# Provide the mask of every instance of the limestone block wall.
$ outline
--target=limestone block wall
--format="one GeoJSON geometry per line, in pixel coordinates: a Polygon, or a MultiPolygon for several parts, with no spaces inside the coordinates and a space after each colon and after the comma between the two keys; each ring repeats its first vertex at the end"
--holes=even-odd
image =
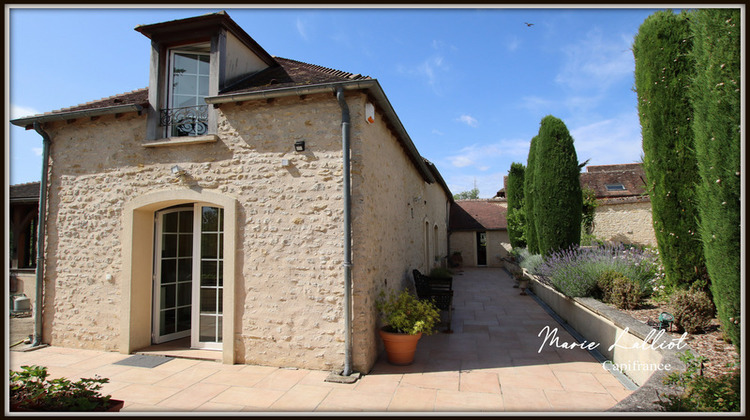
{"type": "Polygon", "coordinates": [[[602,240],[656,246],[656,239],[654,235],[650,201],[617,201],[600,202],[595,213],[593,235],[602,240]]]}
{"type": "MultiPolygon", "coordinates": [[[[214,143],[151,148],[144,147],[146,117],[133,114],[44,125],[52,138],[47,253],[45,283],[44,342],[60,346],[119,351],[120,317],[127,308],[122,296],[123,283],[131,280],[122,277],[123,206],[135,198],[157,191],[208,191],[237,199],[238,205],[235,237],[236,307],[234,336],[223,340],[234,340],[235,362],[326,369],[343,364],[342,185],[340,110],[332,95],[312,95],[303,99],[293,98],[222,105],[218,112],[218,141],[214,143]],[[171,175],[170,168],[178,163],[188,174],[180,180],[171,175]],[[307,150],[299,154],[292,150],[295,140],[306,140],[307,150]],[[290,166],[283,167],[280,160],[289,158],[290,166]]],[[[148,247],[153,256],[153,244],[143,240],[142,247],[148,247]]],[[[143,295],[150,299],[151,292],[143,290],[143,295]]]]}
{"type": "Polygon", "coordinates": [[[356,369],[366,373],[372,367],[382,346],[376,329],[380,326],[375,304],[380,291],[399,290],[413,286],[412,269],[428,271],[436,264],[434,256],[447,256],[447,210],[448,196],[437,183],[427,184],[404,153],[403,148],[384,123],[382,114],[377,110],[374,124],[366,124],[364,116],[366,97],[358,96],[348,100],[352,118],[352,169],[353,257],[353,359],[356,369]]]}
{"type": "MultiPolygon", "coordinates": [[[[477,240],[475,231],[458,231],[451,232],[450,239],[451,252],[460,251],[462,255],[464,266],[469,267],[477,267],[477,240]]],[[[509,241],[507,230],[495,230],[493,231],[487,231],[487,247],[486,251],[487,259],[487,267],[503,267],[502,258],[508,255],[509,241]]]]}

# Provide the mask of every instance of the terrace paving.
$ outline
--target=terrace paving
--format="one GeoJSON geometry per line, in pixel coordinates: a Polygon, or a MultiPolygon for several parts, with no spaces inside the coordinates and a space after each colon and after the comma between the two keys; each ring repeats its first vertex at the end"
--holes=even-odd
{"type": "Polygon", "coordinates": [[[64,376],[70,379],[99,375],[111,379],[102,391],[126,402],[122,412],[176,412],[189,411],[212,412],[349,412],[362,411],[393,412],[604,412],[632,393],[586,351],[546,346],[540,350],[544,338],[538,336],[543,327],[557,328],[560,342],[577,342],[530,296],[521,296],[507,272],[501,269],[477,268],[463,270],[454,277],[453,334],[439,333],[421,338],[414,363],[408,366],[394,366],[387,363],[383,353],[373,369],[353,384],[325,383],[328,372],[247,365],[224,365],[214,361],[177,358],[151,369],[113,364],[130,356],[116,353],[56,347],[52,346],[29,352],[11,351],[9,369],[19,369],[21,365],[36,364],[47,366],[52,377],[64,376]]]}

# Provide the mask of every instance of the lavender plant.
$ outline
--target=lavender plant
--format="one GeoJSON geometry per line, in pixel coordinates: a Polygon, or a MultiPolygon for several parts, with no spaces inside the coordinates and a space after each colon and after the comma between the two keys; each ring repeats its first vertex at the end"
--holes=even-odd
{"type": "Polygon", "coordinates": [[[597,288],[597,281],[604,272],[615,272],[631,281],[645,297],[652,293],[659,275],[660,267],[658,256],[648,248],[642,249],[631,246],[608,244],[603,246],[587,248],[579,248],[575,247],[553,253],[540,264],[536,271],[543,280],[568,296],[573,297],[582,297],[595,295],[597,288]]]}

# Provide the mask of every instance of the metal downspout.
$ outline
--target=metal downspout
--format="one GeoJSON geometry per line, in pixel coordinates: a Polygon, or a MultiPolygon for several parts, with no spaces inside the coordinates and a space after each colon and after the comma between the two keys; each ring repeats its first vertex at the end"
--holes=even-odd
{"type": "Polygon", "coordinates": [[[42,156],[43,162],[40,186],[40,194],[38,214],[36,272],[36,286],[34,316],[35,320],[33,340],[32,340],[31,348],[37,347],[42,345],[42,320],[43,298],[43,284],[45,264],[44,258],[46,216],[47,189],[48,167],[50,139],[49,135],[43,129],[38,121],[34,121],[34,130],[43,137],[43,152],[42,156]]]}
{"type": "Polygon", "coordinates": [[[341,376],[350,376],[352,373],[352,343],[351,320],[352,303],[351,290],[352,286],[351,281],[351,202],[350,157],[350,114],[348,105],[345,101],[343,88],[339,85],[336,90],[336,94],[342,113],[342,138],[343,160],[343,189],[344,211],[344,270],[345,292],[344,299],[345,311],[345,356],[344,369],[341,376]]]}

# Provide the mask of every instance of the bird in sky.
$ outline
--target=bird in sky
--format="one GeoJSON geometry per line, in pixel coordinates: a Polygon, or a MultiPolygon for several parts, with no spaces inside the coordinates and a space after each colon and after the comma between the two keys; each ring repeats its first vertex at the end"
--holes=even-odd
{"type": "Polygon", "coordinates": [[[529,27],[530,27],[534,25],[535,24],[531,23],[523,22],[529,27]]]}

